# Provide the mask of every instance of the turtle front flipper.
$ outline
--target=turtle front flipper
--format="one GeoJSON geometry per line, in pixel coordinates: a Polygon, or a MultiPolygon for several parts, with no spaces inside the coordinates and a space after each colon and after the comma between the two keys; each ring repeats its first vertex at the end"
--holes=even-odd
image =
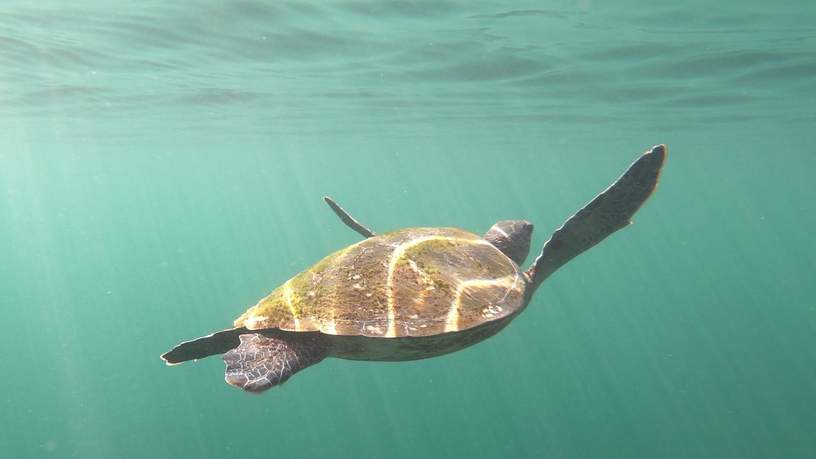
{"type": "Polygon", "coordinates": [[[291,334],[272,337],[257,333],[239,335],[240,345],[222,356],[226,364],[225,377],[226,382],[245,391],[258,393],[283,383],[296,372],[323,360],[328,352],[328,348],[318,333],[291,334]]]}
{"type": "Polygon", "coordinates": [[[331,198],[327,196],[324,196],[324,200],[341,220],[349,227],[363,236],[367,238],[375,236],[375,233],[361,224],[331,198]]]}
{"type": "Polygon", "coordinates": [[[657,145],[636,160],[619,179],[571,217],[557,230],[545,244],[540,255],[536,259],[533,265],[527,272],[535,288],[546,278],[561,266],[579,254],[595,245],[616,231],[629,225],[634,214],[654,191],[667,153],[667,146],[657,145]]]}

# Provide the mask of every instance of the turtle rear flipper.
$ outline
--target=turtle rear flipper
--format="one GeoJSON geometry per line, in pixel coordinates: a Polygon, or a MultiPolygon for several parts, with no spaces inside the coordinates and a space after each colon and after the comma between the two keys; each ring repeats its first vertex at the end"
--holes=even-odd
{"type": "Polygon", "coordinates": [[[636,160],[619,179],[571,217],[557,230],[545,244],[541,253],[527,272],[535,288],[546,278],[561,266],[576,256],[595,245],[616,231],[625,227],[631,223],[631,218],[654,191],[667,153],[667,146],[657,145],[636,160]]]}
{"type": "Polygon", "coordinates": [[[216,354],[222,354],[239,345],[239,335],[246,332],[247,328],[239,327],[225,330],[213,333],[209,335],[181,343],[160,357],[169,365],[174,365],[182,363],[186,361],[199,359],[216,354]]]}
{"type": "Polygon", "coordinates": [[[328,348],[317,333],[309,333],[304,336],[293,334],[286,336],[269,337],[259,333],[239,335],[240,345],[222,356],[226,364],[225,379],[229,384],[249,392],[261,392],[284,382],[296,372],[321,361],[328,354],[328,348]]]}

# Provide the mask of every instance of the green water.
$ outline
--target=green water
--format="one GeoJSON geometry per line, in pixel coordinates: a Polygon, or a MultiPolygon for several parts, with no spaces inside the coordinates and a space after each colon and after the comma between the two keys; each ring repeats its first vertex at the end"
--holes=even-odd
{"type": "Polygon", "coordinates": [[[0,455],[11,458],[129,458],[320,457],[807,458],[816,456],[816,288],[814,280],[816,78],[816,2],[614,2],[558,0],[550,3],[440,1],[303,3],[253,2],[46,3],[6,2],[0,8],[0,356],[0,455]],[[228,326],[248,305],[329,252],[359,240],[319,199],[330,194],[376,232],[408,226],[457,226],[481,233],[498,219],[525,218],[535,222],[534,252],[563,220],[613,180],[641,151],[657,143],[668,143],[671,155],[659,189],[630,226],[566,266],[543,285],[524,314],[497,337],[453,355],[410,363],[369,363],[329,359],[259,397],[226,386],[219,357],[169,368],[157,357],[176,343],[228,326]]]}

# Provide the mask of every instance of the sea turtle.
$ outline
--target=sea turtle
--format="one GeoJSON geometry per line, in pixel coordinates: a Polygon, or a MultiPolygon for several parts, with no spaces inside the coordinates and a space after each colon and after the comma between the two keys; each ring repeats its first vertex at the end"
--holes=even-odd
{"type": "Polygon", "coordinates": [[[396,361],[420,359],[453,352],[481,341],[499,332],[525,308],[540,283],[565,263],[625,226],[654,190],[667,152],[666,145],[658,145],[643,153],[619,179],[571,217],[553,233],[529,269],[519,268],[528,255],[533,225],[523,220],[498,221],[483,237],[458,228],[408,228],[378,235],[359,223],[330,198],[324,198],[340,219],[366,239],[332,254],[280,286],[235,320],[234,327],[183,343],[161,356],[168,365],[224,353],[226,382],[254,393],[282,383],[295,373],[328,357],[361,360],[396,361]]]}

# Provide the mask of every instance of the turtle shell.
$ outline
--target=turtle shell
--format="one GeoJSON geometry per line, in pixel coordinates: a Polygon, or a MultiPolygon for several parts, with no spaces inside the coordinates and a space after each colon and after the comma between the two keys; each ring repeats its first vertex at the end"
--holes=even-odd
{"type": "Polygon", "coordinates": [[[509,316],[525,305],[526,278],[517,265],[494,246],[475,234],[455,228],[409,228],[371,237],[332,254],[286,282],[235,320],[235,326],[254,330],[274,328],[291,331],[318,331],[333,335],[381,337],[420,337],[464,330],[509,316]]]}

